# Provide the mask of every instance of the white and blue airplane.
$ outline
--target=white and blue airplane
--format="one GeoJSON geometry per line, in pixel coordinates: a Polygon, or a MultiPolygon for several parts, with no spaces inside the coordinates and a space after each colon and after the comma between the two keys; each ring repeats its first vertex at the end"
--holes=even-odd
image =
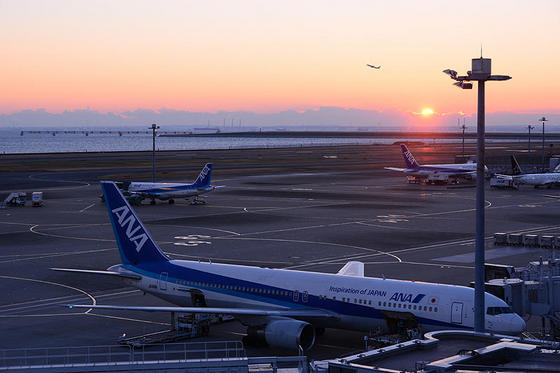
{"type": "MultiPolygon", "coordinates": [[[[420,179],[425,179],[426,182],[447,182],[451,180],[464,179],[472,179],[476,177],[477,164],[472,162],[460,164],[444,164],[420,165],[415,159],[411,152],[405,144],[401,144],[401,150],[405,162],[406,168],[385,167],[385,169],[402,172],[410,176],[413,176],[420,179]]],[[[485,165],[485,172],[487,169],[485,165]]]]}
{"type": "Polygon", "coordinates": [[[532,185],[536,188],[543,186],[549,188],[560,185],[560,170],[558,165],[552,172],[540,173],[524,173],[515,156],[511,154],[511,160],[513,172],[513,175],[509,175],[497,174],[496,177],[500,179],[504,179],[513,181],[515,187],[517,187],[521,184],[532,185]]]}
{"type": "MultiPolygon", "coordinates": [[[[349,262],[336,274],[322,273],[170,259],[162,252],[127,201],[113,182],[100,182],[122,261],[104,271],[52,268],[57,271],[88,273],[121,278],[128,284],[167,301],[176,306],[77,305],[66,305],[70,308],[75,308],[161,312],[223,314],[232,315],[248,327],[248,335],[275,347],[308,349],[313,346],[317,329],[334,328],[368,331],[394,331],[397,326],[417,327],[424,331],[447,329],[472,329],[474,322],[473,304],[474,290],[468,287],[432,283],[365,277],[363,262],[349,262]]],[[[504,301],[486,292],[485,297],[485,329],[496,333],[517,334],[525,330],[525,322],[504,301]]]]}
{"type": "Polygon", "coordinates": [[[178,183],[162,183],[140,182],[132,182],[129,184],[122,184],[131,197],[138,196],[141,198],[150,198],[153,205],[156,199],[167,201],[172,205],[175,198],[194,198],[193,203],[204,202],[199,198],[203,194],[221,187],[211,185],[211,175],[213,167],[212,163],[207,163],[203,168],[196,180],[192,184],[178,183]]]}

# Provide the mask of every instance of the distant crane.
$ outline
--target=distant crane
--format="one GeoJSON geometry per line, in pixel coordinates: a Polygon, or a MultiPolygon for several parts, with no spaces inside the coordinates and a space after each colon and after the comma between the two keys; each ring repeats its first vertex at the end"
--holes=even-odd
{"type": "Polygon", "coordinates": [[[379,69],[382,67],[380,66],[376,66],[369,64],[365,64],[369,67],[375,69],[379,69]]]}

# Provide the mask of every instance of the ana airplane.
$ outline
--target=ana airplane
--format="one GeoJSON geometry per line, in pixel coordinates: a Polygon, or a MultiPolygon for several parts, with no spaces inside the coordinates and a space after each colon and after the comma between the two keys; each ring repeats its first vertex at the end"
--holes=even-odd
{"type": "Polygon", "coordinates": [[[369,67],[375,69],[379,69],[382,67],[380,66],[376,66],[369,64],[365,64],[369,67]]]}
{"type": "MultiPolygon", "coordinates": [[[[389,170],[403,172],[411,176],[422,179],[429,183],[434,182],[449,182],[450,180],[465,179],[472,179],[476,177],[477,163],[451,164],[420,165],[415,159],[413,155],[405,144],[401,144],[401,151],[407,168],[384,167],[389,170]]],[[[486,165],[484,170],[487,171],[486,165]]]]}
{"type": "Polygon", "coordinates": [[[513,154],[511,158],[513,173],[513,175],[502,175],[500,174],[496,175],[498,178],[512,180],[515,185],[525,184],[528,185],[532,185],[536,188],[543,186],[550,188],[555,185],[560,185],[560,172],[557,171],[558,167],[554,169],[554,172],[542,173],[523,173],[523,172],[515,156],[513,154]]]}
{"type": "MultiPolygon", "coordinates": [[[[349,262],[336,274],[332,274],[169,259],[156,244],[149,233],[113,182],[101,182],[122,262],[103,271],[53,268],[58,271],[87,273],[121,278],[128,284],[172,303],[177,306],[80,305],[66,305],[71,308],[101,309],[158,312],[231,314],[248,327],[248,336],[277,347],[310,349],[314,344],[316,331],[325,328],[336,328],[369,331],[394,331],[402,325],[420,328],[425,331],[449,328],[454,329],[472,329],[474,321],[473,306],[474,290],[469,287],[365,277],[363,262],[349,262]]],[[[524,330],[525,322],[502,300],[486,292],[486,328],[496,333],[517,334],[524,330]]]]}
{"type": "Polygon", "coordinates": [[[197,179],[192,184],[178,183],[160,183],[140,182],[122,183],[123,189],[130,194],[131,197],[138,196],[143,199],[147,198],[151,199],[151,204],[155,204],[155,199],[163,200],[167,200],[169,204],[173,204],[175,198],[193,198],[193,203],[203,203],[204,201],[200,196],[204,193],[211,192],[220,186],[211,186],[211,175],[213,167],[212,163],[207,163],[203,168],[197,179]]]}

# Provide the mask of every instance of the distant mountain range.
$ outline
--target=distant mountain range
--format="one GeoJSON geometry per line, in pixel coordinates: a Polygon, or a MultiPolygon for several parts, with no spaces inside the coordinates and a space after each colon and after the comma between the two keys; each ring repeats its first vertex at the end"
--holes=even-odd
{"type": "MultiPolygon", "coordinates": [[[[458,113],[438,115],[430,122],[413,114],[389,110],[384,111],[338,108],[340,107],[322,107],[315,110],[296,111],[292,110],[270,113],[259,113],[244,111],[227,112],[219,111],[214,113],[204,112],[195,112],[163,108],[158,110],[139,109],[120,113],[103,113],[90,109],[66,111],[59,113],[51,113],[43,109],[25,110],[9,114],[0,114],[0,127],[95,127],[132,126],[137,127],[148,126],[152,123],[168,127],[207,127],[249,130],[258,129],[295,129],[366,130],[417,130],[425,126],[432,130],[456,130],[458,119],[465,118],[469,133],[476,129],[476,118],[472,116],[462,116],[458,113]]],[[[547,127],[560,129],[560,114],[496,112],[487,114],[486,118],[487,130],[493,130],[521,132],[527,131],[527,124],[535,125],[539,124],[538,119],[544,115],[548,118],[547,127]]],[[[533,131],[539,131],[538,127],[533,131]]]]}

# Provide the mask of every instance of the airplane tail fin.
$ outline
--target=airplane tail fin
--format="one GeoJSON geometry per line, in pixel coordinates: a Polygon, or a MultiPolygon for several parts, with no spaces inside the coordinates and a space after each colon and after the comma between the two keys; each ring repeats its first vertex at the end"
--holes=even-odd
{"type": "Polygon", "coordinates": [[[519,175],[523,173],[523,172],[515,156],[516,155],[511,155],[511,161],[513,173],[513,175],[519,175]]]}
{"type": "Polygon", "coordinates": [[[211,179],[211,175],[213,167],[213,163],[207,163],[203,168],[198,177],[194,183],[194,186],[206,186],[210,185],[211,179]]]}
{"type": "Polygon", "coordinates": [[[167,257],[160,249],[153,240],[149,233],[114,182],[110,181],[101,181],[101,186],[105,199],[122,262],[125,264],[131,264],[136,265],[143,262],[154,262],[169,261],[167,257]]]}
{"type": "Polygon", "coordinates": [[[410,169],[419,167],[420,166],[418,162],[415,159],[413,155],[408,148],[406,144],[401,144],[401,148],[406,167],[410,169]]]}

